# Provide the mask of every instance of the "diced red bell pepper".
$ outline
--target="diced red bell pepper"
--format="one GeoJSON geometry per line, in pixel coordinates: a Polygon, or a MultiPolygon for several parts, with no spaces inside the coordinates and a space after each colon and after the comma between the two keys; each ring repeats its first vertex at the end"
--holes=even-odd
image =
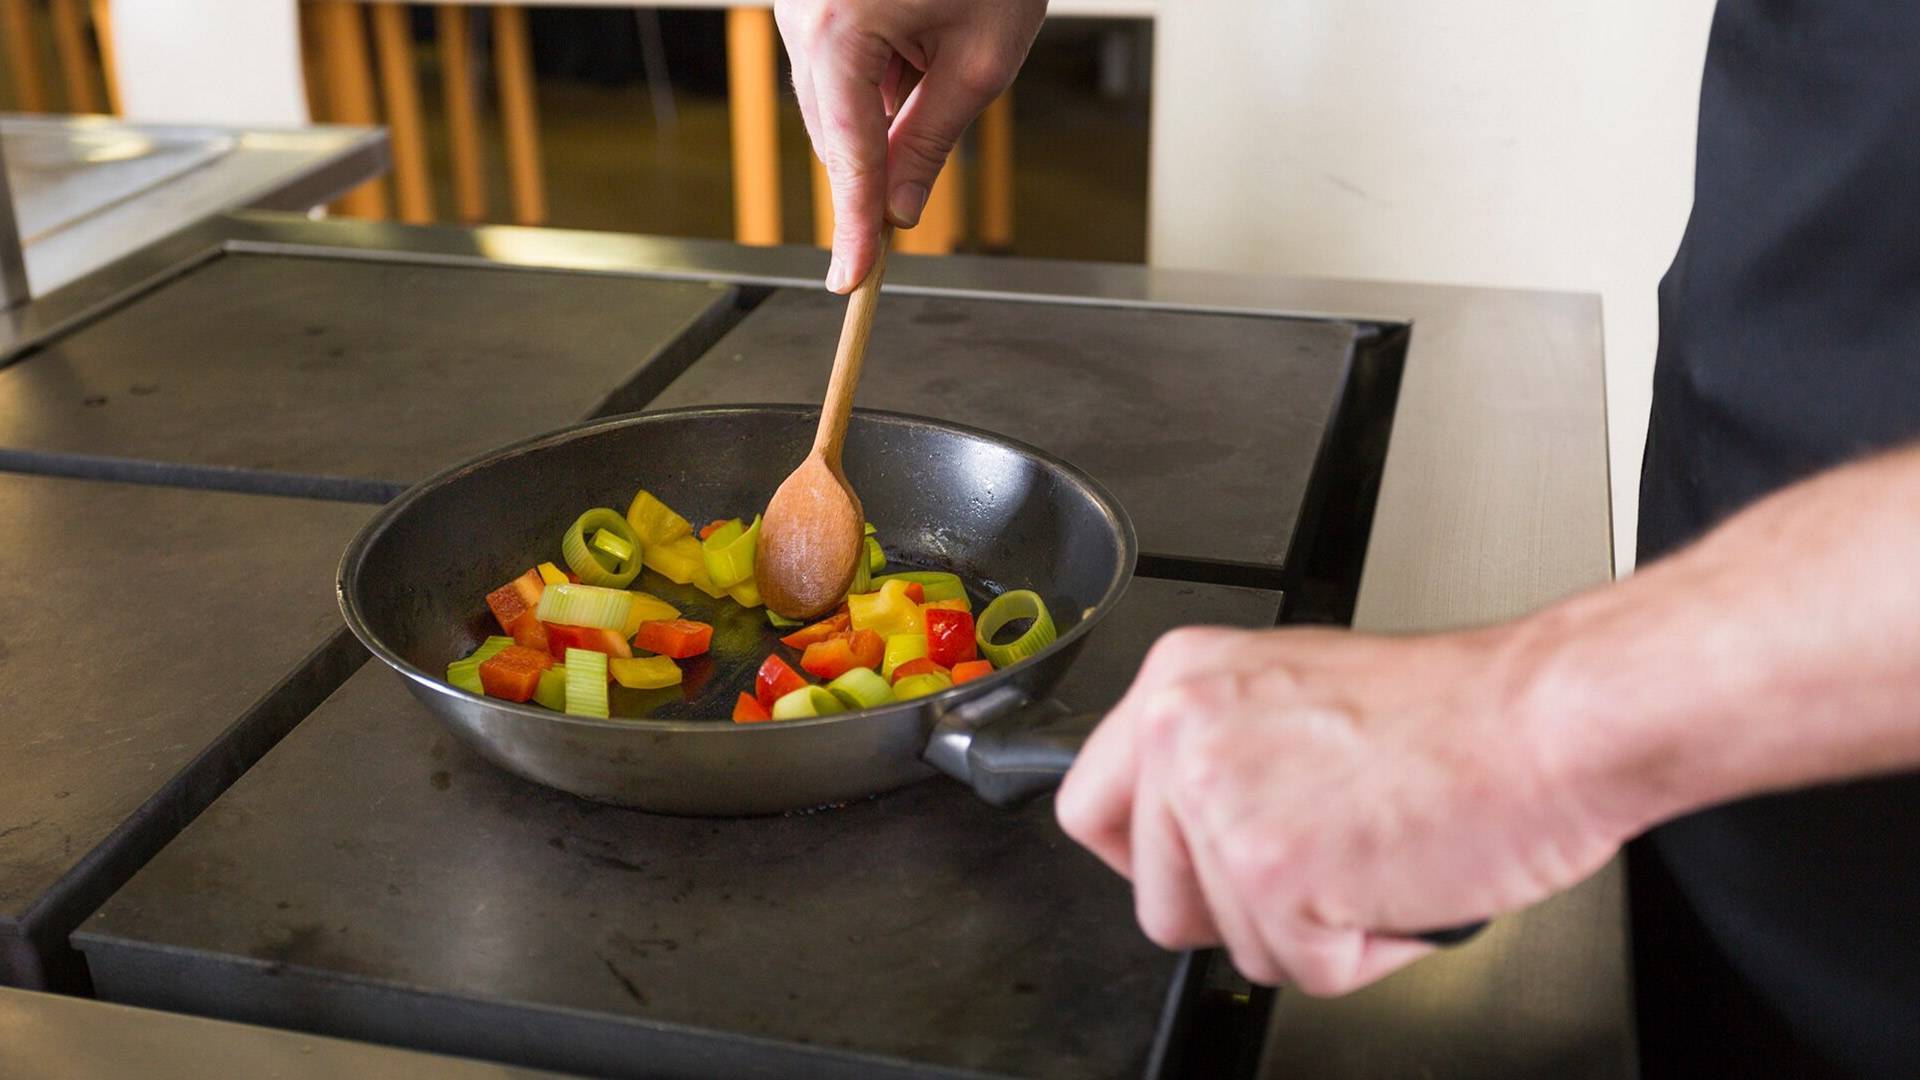
{"type": "Polygon", "coordinates": [[[615,658],[631,658],[632,651],[627,642],[617,630],[551,623],[546,624],[550,654],[557,660],[564,661],[566,649],[570,647],[600,652],[615,658]]]}
{"type": "Polygon", "coordinates": [[[851,650],[850,636],[836,636],[807,646],[801,659],[801,667],[809,673],[823,680],[831,680],[857,666],[851,650]]]}
{"type": "Polygon", "coordinates": [[[949,669],[927,657],[921,657],[901,664],[896,668],[892,681],[897,684],[901,679],[915,675],[926,674],[937,674],[951,676],[949,669]]]}
{"type": "Polygon", "coordinates": [[[971,613],[940,608],[929,608],[924,611],[928,641],[928,656],[935,662],[949,669],[957,664],[977,658],[978,653],[975,635],[975,623],[971,613]]]}
{"type": "Polygon", "coordinates": [[[805,678],[795,671],[777,654],[770,654],[759,669],[756,679],[756,698],[763,707],[770,709],[777,700],[785,694],[809,685],[805,678]]]}
{"type": "Polygon", "coordinates": [[[986,660],[973,660],[957,664],[952,668],[951,675],[955,686],[960,685],[992,674],[994,670],[991,662],[986,660]]]}
{"type": "Polygon", "coordinates": [[[488,594],[485,600],[504,633],[511,634],[514,623],[523,614],[536,609],[544,589],[544,582],[536,569],[530,569],[524,574],[488,594]]]}
{"type": "Polygon", "coordinates": [[[803,650],[814,643],[826,640],[848,630],[851,616],[842,612],[787,635],[781,638],[782,643],[797,650],[803,650]]]}
{"type": "Polygon", "coordinates": [[[691,620],[673,619],[642,622],[632,644],[637,648],[676,659],[686,659],[707,652],[710,646],[713,630],[711,625],[691,620]]]}
{"type": "Polygon", "coordinates": [[[854,658],[854,667],[867,667],[877,672],[883,667],[885,652],[885,639],[876,632],[869,630],[849,631],[849,645],[854,658]]]}
{"type": "Polygon", "coordinates": [[[926,603],[924,584],[917,582],[907,582],[905,590],[906,597],[917,605],[926,603]]]}
{"type": "Polygon", "coordinates": [[[738,695],[732,715],[732,720],[737,723],[751,723],[771,720],[771,715],[767,708],[761,705],[754,695],[743,692],[738,695]]]}
{"type": "Polygon", "coordinates": [[[712,533],[725,526],[730,523],[728,519],[716,519],[700,529],[698,534],[700,539],[704,541],[710,537],[712,533]]]}
{"type": "Polygon", "coordinates": [[[536,610],[529,610],[522,613],[508,629],[509,634],[513,637],[517,645],[545,653],[549,651],[549,637],[546,625],[537,618],[536,610]]]}
{"type": "Polygon", "coordinates": [[[552,666],[553,659],[546,653],[516,645],[506,648],[479,665],[479,674],[485,694],[492,697],[524,703],[532,698],[538,685],[541,673],[552,666]]]}

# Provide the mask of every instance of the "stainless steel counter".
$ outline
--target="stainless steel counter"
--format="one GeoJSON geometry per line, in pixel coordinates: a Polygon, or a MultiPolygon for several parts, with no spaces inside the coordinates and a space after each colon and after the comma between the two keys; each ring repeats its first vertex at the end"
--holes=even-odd
{"type": "Polygon", "coordinates": [[[0,115],[0,140],[33,295],[44,295],[131,252],[217,213],[248,208],[304,211],[336,197],[386,169],[386,135],[379,129],[331,126],[282,131],[251,131],[198,126],[129,123],[98,116],[57,117],[0,115]]]}
{"type": "MultiPolygon", "coordinates": [[[[1037,261],[900,257],[890,273],[889,290],[905,294],[1351,320],[1407,333],[1403,376],[1354,618],[1360,629],[1406,633],[1471,625],[1525,612],[1611,575],[1599,303],[1589,296],[1269,278],[1037,261]]],[[[1283,992],[1276,1007],[1266,1065],[1267,1076],[1625,1076],[1633,1074],[1634,1052],[1622,875],[1616,864],[1548,904],[1500,918],[1483,938],[1341,1001],[1318,1001],[1283,992]]],[[[450,266],[508,266],[810,288],[824,269],[821,254],[801,249],[747,249],[721,243],[507,228],[465,230],[317,223],[273,215],[243,215],[190,230],[0,321],[0,362],[219,254],[252,253],[367,259],[450,266]]]]}

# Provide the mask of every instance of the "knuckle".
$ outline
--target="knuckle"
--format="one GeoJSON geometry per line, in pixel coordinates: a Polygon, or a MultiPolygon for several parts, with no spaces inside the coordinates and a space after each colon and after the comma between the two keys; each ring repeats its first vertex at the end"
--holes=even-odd
{"type": "Polygon", "coordinates": [[[998,96],[1011,82],[1016,71],[998,52],[982,51],[966,58],[957,65],[954,74],[955,81],[964,92],[977,98],[988,99],[998,96]]]}

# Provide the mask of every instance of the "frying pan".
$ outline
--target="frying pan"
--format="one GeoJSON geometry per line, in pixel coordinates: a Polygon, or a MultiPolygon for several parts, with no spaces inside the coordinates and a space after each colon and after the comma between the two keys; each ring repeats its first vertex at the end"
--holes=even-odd
{"type": "MultiPolygon", "coordinates": [[[[787,406],[740,406],[662,411],[578,426],[505,448],[424,481],[385,507],[350,544],[339,567],[338,592],[345,620],[359,640],[470,748],[511,773],[588,799],[676,815],[752,815],[819,807],[888,791],[945,772],[996,805],[1014,805],[1056,788],[1095,723],[1046,696],[1131,579],[1138,547],[1126,512],[1095,480],[1046,452],[982,430],[900,414],[855,410],[846,444],[846,469],[891,558],[889,568],[949,569],[977,590],[975,604],[1009,587],[1041,592],[1060,632],[1057,641],[1034,658],[935,695],[876,709],[801,720],[736,725],[729,719],[733,700],[779,641],[764,615],[646,572],[635,584],[715,627],[710,654],[689,663],[682,686],[650,693],[611,688],[612,719],[583,718],[465,693],[443,681],[445,666],[498,630],[482,601],[487,592],[557,553],[559,536],[581,511],[599,505],[621,510],[642,486],[694,521],[755,512],[811,446],[818,410],[787,406]]],[[[1433,944],[1456,944],[1479,932],[1476,924],[1417,935],[1433,944]]]]}
{"type": "Polygon", "coordinates": [[[613,719],[584,718],[465,693],[444,682],[445,667],[497,630],[483,596],[537,562],[557,558],[560,535],[581,511],[601,505],[621,512],[642,486],[696,522],[757,512],[811,444],[817,409],[754,406],[670,410],[573,427],[489,454],[421,483],[384,508],[348,547],[339,571],[339,599],[348,626],[460,739],[488,760],[527,779],[597,801],[674,814],[749,815],[812,808],[885,792],[945,770],[996,804],[1018,803],[1055,787],[1094,723],[1046,700],[1086,638],[1118,601],[1134,569],[1137,541],[1120,505],[1090,477],[1043,451],[985,432],[931,420],[862,410],[851,421],[845,455],[847,471],[891,559],[888,567],[952,570],[976,590],[975,607],[1004,588],[1033,588],[1044,597],[1059,629],[1059,640],[1035,658],[936,695],[857,713],[749,726],[730,722],[733,701],[779,642],[763,613],[668,582],[650,570],[633,584],[716,626],[710,655],[688,663],[682,687],[648,693],[611,688],[613,719]]]}

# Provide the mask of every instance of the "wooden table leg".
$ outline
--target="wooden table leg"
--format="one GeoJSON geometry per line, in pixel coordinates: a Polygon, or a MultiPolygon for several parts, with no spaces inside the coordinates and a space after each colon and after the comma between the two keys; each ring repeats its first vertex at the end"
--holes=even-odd
{"type": "Polygon", "coordinates": [[[835,220],[830,181],[823,162],[817,155],[810,153],[814,237],[817,247],[831,249],[835,220]]]}
{"type": "Polygon", "coordinates": [[[85,15],[80,0],[50,0],[50,12],[56,50],[59,60],[68,112],[94,115],[102,110],[102,102],[93,75],[92,51],[87,47],[85,15]]]}
{"type": "Polygon", "coordinates": [[[426,154],[423,120],[413,60],[413,43],[407,5],[395,3],[374,3],[371,8],[380,75],[392,153],[395,197],[399,219],[409,223],[425,223],[433,220],[432,196],[426,154]]]}
{"type": "Polygon", "coordinates": [[[36,41],[33,33],[27,0],[0,0],[0,37],[4,37],[7,58],[13,77],[17,109],[22,112],[41,113],[49,110],[50,103],[36,41]]]}
{"type": "MultiPolygon", "coordinates": [[[[314,4],[322,54],[323,76],[331,117],[346,124],[379,124],[366,40],[366,28],[359,5],[348,0],[325,0],[314,4]]],[[[349,216],[374,219],[387,217],[388,202],[383,180],[376,178],[347,193],[338,203],[339,212],[349,216]]]]}
{"type": "Polygon", "coordinates": [[[936,179],[916,228],[895,233],[895,250],[909,254],[945,255],[953,252],[961,232],[962,212],[962,162],[956,149],[936,179]]]}
{"type": "Polygon", "coordinates": [[[1014,155],[1012,90],[1008,89],[983,114],[977,129],[979,158],[979,242],[988,251],[1001,252],[1010,250],[1013,242],[1013,159],[1014,155]]]}
{"type": "Polygon", "coordinates": [[[776,34],[772,12],[765,8],[730,8],[727,14],[727,42],[736,241],[748,245],[775,245],[782,241],[778,152],[778,109],[776,34]]]}
{"type": "Polygon", "coordinates": [[[112,26],[110,0],[91,0],[92,20],[100,53],[103,81],[106,88],[107,105],[110,112],[118,116],[122,111],[119,91],[117,61],[112,26]]]}
{"type": "Polygon", "coordinates": [[[482,163],[481,134],[473,78],[471,44],[466,8],[457,4],[441,4],[436,9],[438,42],[449,128],[452,174],[457,213],[460,220],[471,223],[484,220],[487,212],[485,182],[482,163]]]}
{"type": "Polygon", "coordinates": [[[545,222],[547,210],[532,63],[525,10],[518,5],[504,5],[493,8],[495,64],[499,80],[506,155],[510,174],[514,222],[523,225],[539,225],[545,222]]]}

